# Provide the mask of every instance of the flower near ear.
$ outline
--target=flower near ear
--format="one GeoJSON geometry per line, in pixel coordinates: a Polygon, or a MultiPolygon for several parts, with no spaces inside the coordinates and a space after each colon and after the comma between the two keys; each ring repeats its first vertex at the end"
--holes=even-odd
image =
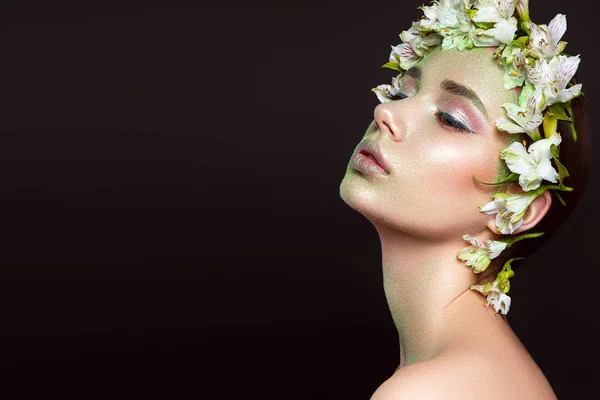
{"type": "Polygon", "coordinates": [[[521,194],[494,193],[493,197],[495,200],[481,207],[480,211],[489,215],[496,214],[496,225],[499,231],[503,234],[512,234],[522,225],[522,219],[530,204],[547,189],[542,186],[534,190],[521,194]]]}
{"type": "Polygon", "coordinates": [[[546,106],[550,106],[556,103],[564,103],[579,95],[583,84],[574,85],[567,89],[568,84],[575,74],[578,68],[580,61],[579,55],[570,57],[564,56],[555,57],[549,62],[546,60],[537,60],[534,66],[527,68],[528,77],[530,82],[534,84],[536,88],[541,88],[545,97],[546,106]]]}
{"type": "Polygon", "coordinates": [[[492,259],[496,258],[503,250],[507,247],[508,243],[499,241],[487,240],[483,243],[478,239],[466,234],[462,238],[471,243],[471,246],[463,249],[458,252],[457,257],[462,260],[466,261],[466,265],[473,267],[473,271],[476,273],[480,273],[486,270],[492,259]]]}
{"type": "Polygon", "coordinates": [[[553,167],[551,163],[552,156],[551,149],[552,145],[558,146],[562,140],[560,134],[555,132],[547,139],[542,139],[535,142],[526,150],[523,144],[519,142],[514,142],[500,153],[500,157],[505,161],[509,169],[513,172],[519,174],[519,183],[524,191],[528,191],[536,189],[539,187],[543,179],[555,183],[560,177],[558,173],[553,167]]]}
{"type": "Polygon", "coordinates": [[[567,42],[559,41],[565,33],[567,28],[567,24],[565,15],[559,14],[552,19],[548,26],[544,25],[537,25],[530,21],[530,39],[529,37],[530,52],[533,56],[542,59],[550,59],[563,52],[567,42]]]}

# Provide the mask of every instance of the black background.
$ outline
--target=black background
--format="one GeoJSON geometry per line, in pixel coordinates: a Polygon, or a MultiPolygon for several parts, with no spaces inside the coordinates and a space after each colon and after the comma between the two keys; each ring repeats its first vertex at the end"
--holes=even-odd
{"type": "MultiPolygon", "coordinates": [[[[393,372],[399,361],[397,338],[383,295],[379,242],[373,226],[339,199],[339,186],[350,155],[371,120],[376,99],[369,89],[392,78],[393,72],[379,68],[388,58],[390,46],[400,43],[397,34],[420,16],[419,3],[390,1],[352,3],[340,1],[229,2],[211,4],[187,1],[103,1],[3,2],[0,8],[0,313],[0,391],[5,398],[150,399],[160,398],[365,399],[393,372]]],[[[600,223],[596,210],[600,188],[594,161],[588,187],[576,212],[563,229],[521,267],[512,281],[510,323],[562,400],[580,398],[595,387],[598,357],[600,324],[596,312],[598,265],[595,251],[600,223]]],[[[596,19],[583,2],[532,1],[533,21],[546,24],[558,12],[568,15],[567,52],[583,55],[579,70],[594,129],[598,87],[594,60],[596,19]]]]}

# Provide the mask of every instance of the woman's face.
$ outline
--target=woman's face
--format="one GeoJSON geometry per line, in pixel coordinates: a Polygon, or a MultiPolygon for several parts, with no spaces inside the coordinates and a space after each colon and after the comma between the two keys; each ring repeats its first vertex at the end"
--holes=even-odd
{"type": "Polygon", "coordinates": [[[400,79],[401,94],[395,101],[380,104],[375,108],[373,121],[359,144],[369,143],[378,148],[385,161],[387,172],[371,173],[359,167],[360,162],[353,155],[340,186],[340,194],[343,200],[370,220],[416,235],[434,238],[457,237],[482,231],[489,216],[479,211],[479,207],[492,200],[491,196],[499,187],[479,184],[472,176],[484,182],[495,182],[502,165],[498,154],[510,143],[509,133],[497,131],[495,121],[504,114],[501,104],[518,101],[516,89],[507,92],[503,87],[503,69],[492,56],[494,49],[487,48],[464,51],[437,48],[418,63],[400,79]]]}

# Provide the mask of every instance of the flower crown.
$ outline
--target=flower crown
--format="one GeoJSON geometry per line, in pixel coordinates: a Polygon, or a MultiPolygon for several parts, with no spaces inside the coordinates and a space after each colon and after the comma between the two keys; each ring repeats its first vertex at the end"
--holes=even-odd
{"type": "MultiPolygon", "coordinates": [[[[580,61],[579,56],[569,56],[562,53],[567,43],[561,40],[567,28],[566,17],[560,13],[547,25],[537,25],[530,20],[528,0],[441,0],[420,8],[425,14],[408,29],[399,34],[403,43],[391,48],[390,61],[382,66],[401,72],[392,81],[392,85],[380,85],[373,89],[380,102],[390,102],[400,93],[399,80],[403,73],[439,45],[445,50],[455,48],[462,50],[478,47],[497,47],[494,56],[504,68],[504,88],[508,90],[518,87],[522,89],[517,103],[503,103],[507,115],[496,120],[496,127],[511,134],[526,133],[532,141],[527,149],[521,142],[514,142],[499,153],[512,173],[502,181],[488,184],[497,185],[518,181],[524,192],[520,194],[495,193],[491,202],[479,208],[482,213],[496,214],[496,226],[503,235],[510,235],[521,226],[524,215],[530,204],[547,190],[552,190],[561,203],[566,204],[558,192],[574,190],[562,184],[564,178],[570,175],[558,159],[558,147],[563,139],[557,130],[558,120],[570,122],[571,134],[577,140],[570,100],[581,95],[581,84],[574,85],[570,82],[576,72],[580,61]],[[543,139],[539,129],[543,125],[543,139]],[[554,184],[542,184],[544,180],[554,184]]],[[[488,240],[484,243],[468,234],[462,237],[472,245],[459,251],[457,256],[477,273],[483,272],[494,258],[517,241],[542,236],[542,232],[502,238],[498,241],[488,240]]],[[[522,258],[513,258],[505,263],[494,281],[481,285],[471,285],[470,289],[487,296],[486,307],[492,305],[496,312],[508,313],[511,301],[507,294],[510,288],[509,280],[514,274],[511,263],[522,258]]]]}

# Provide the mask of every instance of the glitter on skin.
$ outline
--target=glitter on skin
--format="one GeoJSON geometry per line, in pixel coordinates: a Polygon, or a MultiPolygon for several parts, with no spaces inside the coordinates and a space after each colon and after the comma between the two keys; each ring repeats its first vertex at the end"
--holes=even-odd
{"type": "Polygon", "coordinates": [[[384,176],[366,177],[349,167],[340,185],[340,197],[374,224],[381,241],[384,288],[392,316],[400,336],[401,364],[405,365],[432,357],[440,347],[440,317],[452,313],[451,324],[464,335],[488,334],[487,329],[502,330],[499,318],[488,321],[480,314],[481,296],[467,288],[478,277],[456,257],[457,251],[465,245],[462,235],[468,233],[483,240],[494,236],[486,226],[492,217],[480,212],[478,205],[487,203],[498,187],[478,184],[472,175],[485,182],[492,182],[499,174],[499,154],[512,138],[496,129],[495,121],[504,114],[501,104],[514,101],[517,90],[506,92],[503,86],[503,71],[492,58],[493,50],[488,48],[465,51],[436,49],[418,63],[422,70],[422,78],[419,82],[407,75],[401,79],[401,89],[408,92],[408,98],[379,105],[375,108],[375,120],[366,131],[363,139],[378,143],[390,166],[390,173],[384,176]],[[442,89],[441,84],[446,78],[467,86],[476,92],[490,115],[488,119],[467,99],[442,89]],[[443,125],[437,117],[438,110],[454,116],[476,133],[453,130],[443,125]],[[460,296],[463,305],[451,311],[445,308],[460,296]],[[474,314],[488,322],[474,326],[470,320],[474,314]]]}

